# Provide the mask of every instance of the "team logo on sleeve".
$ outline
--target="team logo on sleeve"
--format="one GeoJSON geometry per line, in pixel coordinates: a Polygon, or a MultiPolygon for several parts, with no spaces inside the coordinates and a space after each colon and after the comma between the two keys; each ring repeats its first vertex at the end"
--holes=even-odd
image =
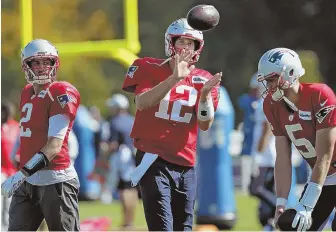
{"type": "Polygon", "coordinates": [[[138,66],[130,66],[127,72],[127,75],[131,78],[133,78],[134,74],[138,68],[138,66]]]}
{"type": "Polygon", "coordinates": [[[60,104],[63,109],[69,102],[73,102],[75,103],[76,101],[72,96],[67,94],[62,94],[64,95],[57,96],[58,101],[60,104]]]}
{"type": "Polygon", "coordinates": [[[322,108],[317,112],[315,116],[316,116],[318,122],[321,123],[322,123],[322,122],[327,115],[333,110],[336,108],[336,106],[334,105],[329,105],[331,106],[327,106],[322,108]]]}

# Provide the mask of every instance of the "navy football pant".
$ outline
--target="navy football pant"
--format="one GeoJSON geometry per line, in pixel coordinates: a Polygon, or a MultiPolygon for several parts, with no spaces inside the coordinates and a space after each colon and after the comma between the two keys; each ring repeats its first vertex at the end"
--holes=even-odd
{"type": "MultiPolygon", "coordinates": [[[[159,157],[147,171],[140,181],[140,188],[148,230],[151,231],[191,231],[193,223],[194,203],[195,203],[197,182],[195,167],[186,167],[170,163],[164,160],[159,157]]],[[[136,155],[136,164],[139,165],[145,152],[138,151],[136,155]]]]}

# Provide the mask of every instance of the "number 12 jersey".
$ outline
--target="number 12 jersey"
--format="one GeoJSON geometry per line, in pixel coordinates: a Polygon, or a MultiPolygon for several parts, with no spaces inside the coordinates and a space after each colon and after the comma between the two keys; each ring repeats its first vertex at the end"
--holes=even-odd
{"type": "MultiPolygon", "coordinates": [[[[135,120],[131,134],[136,148],[142,151],[157,154],[162,158],[169,162],[184,166],[194,166],[196,153],[196,145],[198,130],[197,116],[198,104],[201,90],[205,82],[213,76],[205,70],[195,69],[189,75],[174,86],[158,104],[147,109],[137,110],[135,120]]],[[[137,59],[128,69],[122,89],[125,91],[134,93],[135,96],[151,89],[169,77],[172,73],[171,69],[168,63],[160,66],[163,61],[162,59],[148,58],[137,59]]],[[[215,109],[217,108],[219,97],[219,88],[214,88],[211,93],[215,109]]]]}

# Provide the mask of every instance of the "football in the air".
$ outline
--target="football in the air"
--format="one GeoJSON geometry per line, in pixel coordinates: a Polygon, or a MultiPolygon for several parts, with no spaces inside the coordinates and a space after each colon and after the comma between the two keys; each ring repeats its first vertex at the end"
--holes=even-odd
{"type": "Polygon", "coordinates": [[[292,228],[292,223],[297,212],[296,211],[296,210],[291,208],[284,211],[283,214],[280,215],[278,219],[277,224],[279,228],[279,230],[284,231],[297,231],[298,226],[297,224],[296,228],[292,228]]]}
{"type": "Polygon", "coordinates": [[[219,23],[220,15],[218,11],[214,6],[210,5],[197,5],[190,10],[187,15],[187,21],[190,26],[196,30],[202,31],[206,31],[211,29],[213,28],[219,23]]]}

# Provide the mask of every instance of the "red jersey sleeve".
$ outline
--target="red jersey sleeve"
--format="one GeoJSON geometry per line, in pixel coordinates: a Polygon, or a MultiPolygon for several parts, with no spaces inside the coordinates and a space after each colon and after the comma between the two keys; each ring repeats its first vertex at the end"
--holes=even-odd
{"type": "Polygon", "coordinates": [[[148,79],[149,75],[146,75],[145,68],[143,61],[143,59],[138,59],[133,62],[133,64],[128,68],[122,88],[122,90],[126,91],[127,92],[133,93],[136,95],[144,92],[152,88],[153,87],[153,83],[148,79]]]}
{"type": "Polygon", "coordinates": [[[146,80],[142,82],[137,85],[135,89],[134,94],[137,95],[147,91],[154,87],[152,82],[148,80],[146,80]]]}
{"type": "Polygon", "coordinates": [[[66,82],[57,82],[52,85],[50,89],[51,94],[53,98],[53,100],[51,103],[49,114],[49,117],[51,117],[58,114],[65,114],[69,116],[71,121],[75,118],[78,107],[80,103],[80,95],[76,88],[72,86],[72,85],[66,82]]]}
{"type": "Polygon", "coordinates": [[[317,94],[316,93],[313,108],[315,114],[316,124],[316,130],[318,130],[330,127],[336,126],[336,99],[335,94],[331,88],[324,84],[318,89],[317,94]]]}
{"type": "Polygon", "coordinates": [[[269,122],[270,126],[271,129],[274,136],[286,136],[286,135],[281,128],[278,120],[276,120],[275,113],[271,106],[271,102],[269,101],[272,101],[270,96],[267,96],[263,103],[263,110],[267,120],[269,122]]]}

